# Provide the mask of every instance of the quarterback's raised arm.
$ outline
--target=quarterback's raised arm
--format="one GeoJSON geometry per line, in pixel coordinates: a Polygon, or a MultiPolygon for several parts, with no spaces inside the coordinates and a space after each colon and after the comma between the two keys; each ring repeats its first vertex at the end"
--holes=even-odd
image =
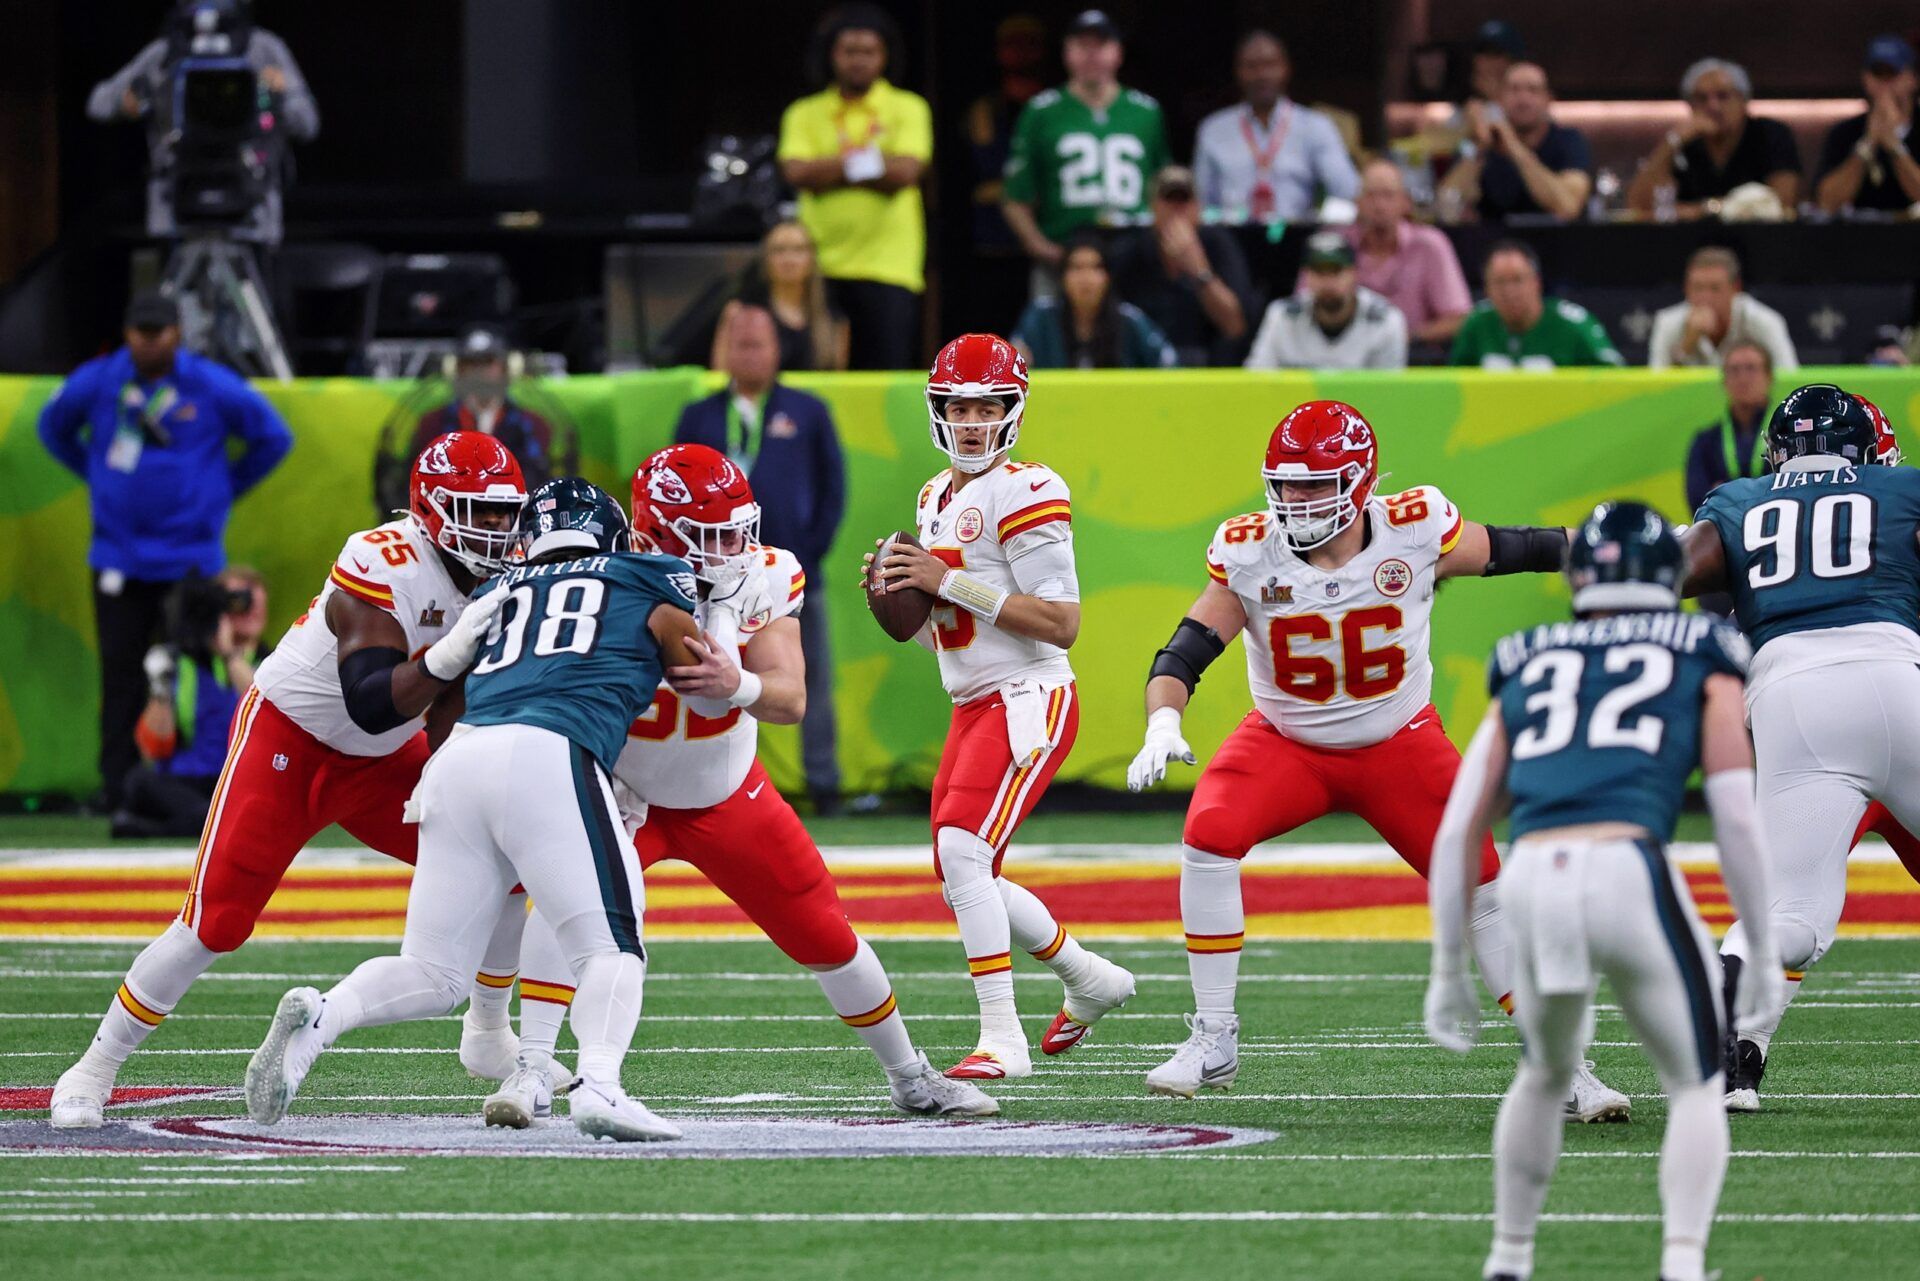
{"type": "Polygon", "coordinates": [[[1211,581],[1152,661],[1145,696],[1147,719],[1146,741],[1128,771],[1129,789],[1138,792],[1162,780],[1172,759],[1194,764],[1196,758],[1181,734],[1181,717],[1204,671],[1247,624],[1246,611],[1238,596],[1225,584],[1211,581]]]}
{"type": "Polygon", "coordinates": [[[1557,573],[1563,568],[1573,531],[1567,529],[1517,526],[1488,526],[1469,521],[1463,523],[1461,535],[1453,547],[1440,557],[1436,569],[1436,579],[1489,576],[1528,572],[1557,573]]]}

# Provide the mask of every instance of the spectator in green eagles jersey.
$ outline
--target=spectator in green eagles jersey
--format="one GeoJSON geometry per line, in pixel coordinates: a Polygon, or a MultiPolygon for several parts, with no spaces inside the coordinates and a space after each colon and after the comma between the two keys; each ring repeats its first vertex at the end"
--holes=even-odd
{"type": "Polygon", "coordinates": [[[1065,86],[1040,93],[1025,106],[1015,128],[1005,173],[1003,208],[1009,227],[1038,268],[1051,268],[1062,262],[1064,240],[1078,228],[1135,222],[1147,208],[1147,180],[1168,161],[1162,108],[1151,96],[1123,87],[1117,79],[1125,52],[1117,29],[1104,12],[1088,9],[1067,26],[1063,54],[1069,77],[1065,86]]]}
{"type": "Polygon", "coordinates": [[[1623,359],[1599,321],[1574,302],[1544,297],[1538,258],[1531,247],[1518,239],[1497,242],[1488,254],[1484,275],[1486,298],[1469,313],[1455,338],[1450,364],[1495,369],[1549,369],[1561,366],[1623,365],[1623,359]]]}

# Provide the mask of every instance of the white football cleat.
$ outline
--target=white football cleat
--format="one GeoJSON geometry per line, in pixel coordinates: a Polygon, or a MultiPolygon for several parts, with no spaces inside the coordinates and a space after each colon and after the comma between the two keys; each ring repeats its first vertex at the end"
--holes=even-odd
{"type": "Polygon", "coordinates": [[[551,1115],[554,1087],[548,1069],[552,1063],[550,1056],[541,1056],[546,1062],[530,1064],[523,1055],[517,1068],[483,1104],[484,1125],[520,1129],[528,1128],[536,1119],[546,1119],[551,1115]]]}
{"type": "Polygon", "coordinates": [[[272,1124],[284,1117],[305,1076],[326,1045],[316,1026],[325,1006],[321,994],[312,987],[290,989],[280,1000],[266,1037],[250,1060],[245,1073],[245,1087],[249,1116],[257,1123],[272,1124]]]}
{"type": "Polygon", "coordinates": [[[1067,986],[1062,1007],[1042,1036],[1041,1047],[1043,1053],[1050,1056],[1064,1053],[1080,1044],[1095,1023],[1106,1014],[1124,1005],[1135,993],[1136,983],[1131,972],[1102,957],[1089,955],[1089,972],[1081,983],[1067,986]]]}
{"type": "Polygon", "coordinates": [[[965,1080],[1022,1078],[1032,1075],[1031,1056],[1023,1035],[1016,1030],[1011,1034],[989,1034],[984,1031],[974,1051],[943,1073],[947,1078],[965,1080]]]}
{"type": "Polygon", "coordinates": [[[619,1086],[582,1079],[573,1085],[570,1095],[570,1107],[573,1122],[581,1132],[596,1140],[605,1138],[620,1142],[674,1140],[682,1137],[682,1131],[677,1126],[653,1113],[643,1104],[629,1097],[619,1086]]]}
{"type": "Polygon", "coordinates": [[[103,1126],[103,1111],[111,1096],[114,1084],[113,1076],[100,1074],[88,1068],[84,1059],[65,1071],[54,1086],[50,1102],[50,1125],[57,1129],[97,1129],[103,1126]]]}
{"type": "Polygon", "coordinates": [[[908,1076],[893,1079],[890,1084],[891,1102],[900,1111],[916,1115],[982,1117],[999,1115],[999,1103],[965,1080],[951,1079],[933,1069],[925,1054],[920,1053],[917,1071],[908,1076]]]}
{"type": "Polygon", "coordinates": [[[1191,1034],[1169,1060],[1149,1073],[1145,1081],[1150,1093],[1191,1099],[1201,1088],[1228,1090],[1237,1076],[1237,1015],[1217,1016],[1188,1015],[1185,1019],[1191,1034]]]}
{"type": "Polygon", "coordinates": [[[1566,1120],[1586,1123],[1603,1122],[1627,1122],[1630,1118],[1630,1101],[1628,1097],[1601,1082],[1594,1073],[1595,1062],[1587,1059],[1575,1072],[1566,1106],[1566,1120]]]}
{"type": "Polygon", "coordinates": [[[460,1062],[472,1078],[504,1081],[518,1070],[519,1039],[509,1023],[490,1028],[475,1027],[473,1011],[469,1009],[463,1016],[463,1025],[459,1051],[460,1062]]]}

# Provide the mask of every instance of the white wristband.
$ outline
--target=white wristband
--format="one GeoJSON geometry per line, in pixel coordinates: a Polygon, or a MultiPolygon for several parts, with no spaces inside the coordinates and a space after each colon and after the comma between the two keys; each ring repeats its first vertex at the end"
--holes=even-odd
{"type": "Polygon", "coordinates": [[[1169,706],[1156,709],[1149,715],[1147,724],[1149,733],[1163,726],[1177,734],[1180,729],[1182,721],[1182,713],[1180,709],[1169,706]]]}
{"type": "Polygon", "coordinates": [[[990,624],[994,622],[1010,594],[958,568],[950,570],[943,576],[937,594],[939,598],[961,606],[990,624]]]}
{"type": "Polygon", "coordinates": [[[739,688],[726,700],[734,707],[744,709],[759,701],[763,692],[763,682],[761,677],[755,673],[741,669],[739,688]]]}

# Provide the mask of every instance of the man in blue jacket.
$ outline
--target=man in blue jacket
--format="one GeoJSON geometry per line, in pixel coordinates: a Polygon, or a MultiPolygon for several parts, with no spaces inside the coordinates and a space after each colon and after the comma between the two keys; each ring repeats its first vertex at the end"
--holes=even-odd
{"type": "Polygon", "coordinates": [[[89,486],[93,533],[90,551],[101,680],[99,765],[108,809],[121,806],[125,776],[138,759],[132,733],[147,698],[143,659],[160,623],[163,601],[177,582],[193,574],[212,578],[224,567],[223,534],[233,500],[265,477],[291,450],[292,434],[273,408],[239,376],[208,359],[180,350],[179,311],[173,300],[155,290],[136,294],[125,315],[125,346],[78,367],[40,414],[39,436],[51,454],[89,486]],[[242,447],[230,455],[230,438],[242,447]]]}
{"type": "Polygon", "coordinates": [[[819,813],[834,813],[839,805],[840,784],[832,694],[832,671],[821,565],[844,516],[846,480],[836,427],[826,404],[814,396],[778,384],[779,344],[773,316],[764,307],[744,305],[733,311],[726,349],[728,386],[714,395],[684,407],[675,432],[675,443],[701,443],[722,451],[746,472],[762,511],[762,537],[768,545],[789,549],[801,563],[813,604],[801,610],[800,623],[807,674],[807,708],[801,729],[805,780],[819,813]]]}

